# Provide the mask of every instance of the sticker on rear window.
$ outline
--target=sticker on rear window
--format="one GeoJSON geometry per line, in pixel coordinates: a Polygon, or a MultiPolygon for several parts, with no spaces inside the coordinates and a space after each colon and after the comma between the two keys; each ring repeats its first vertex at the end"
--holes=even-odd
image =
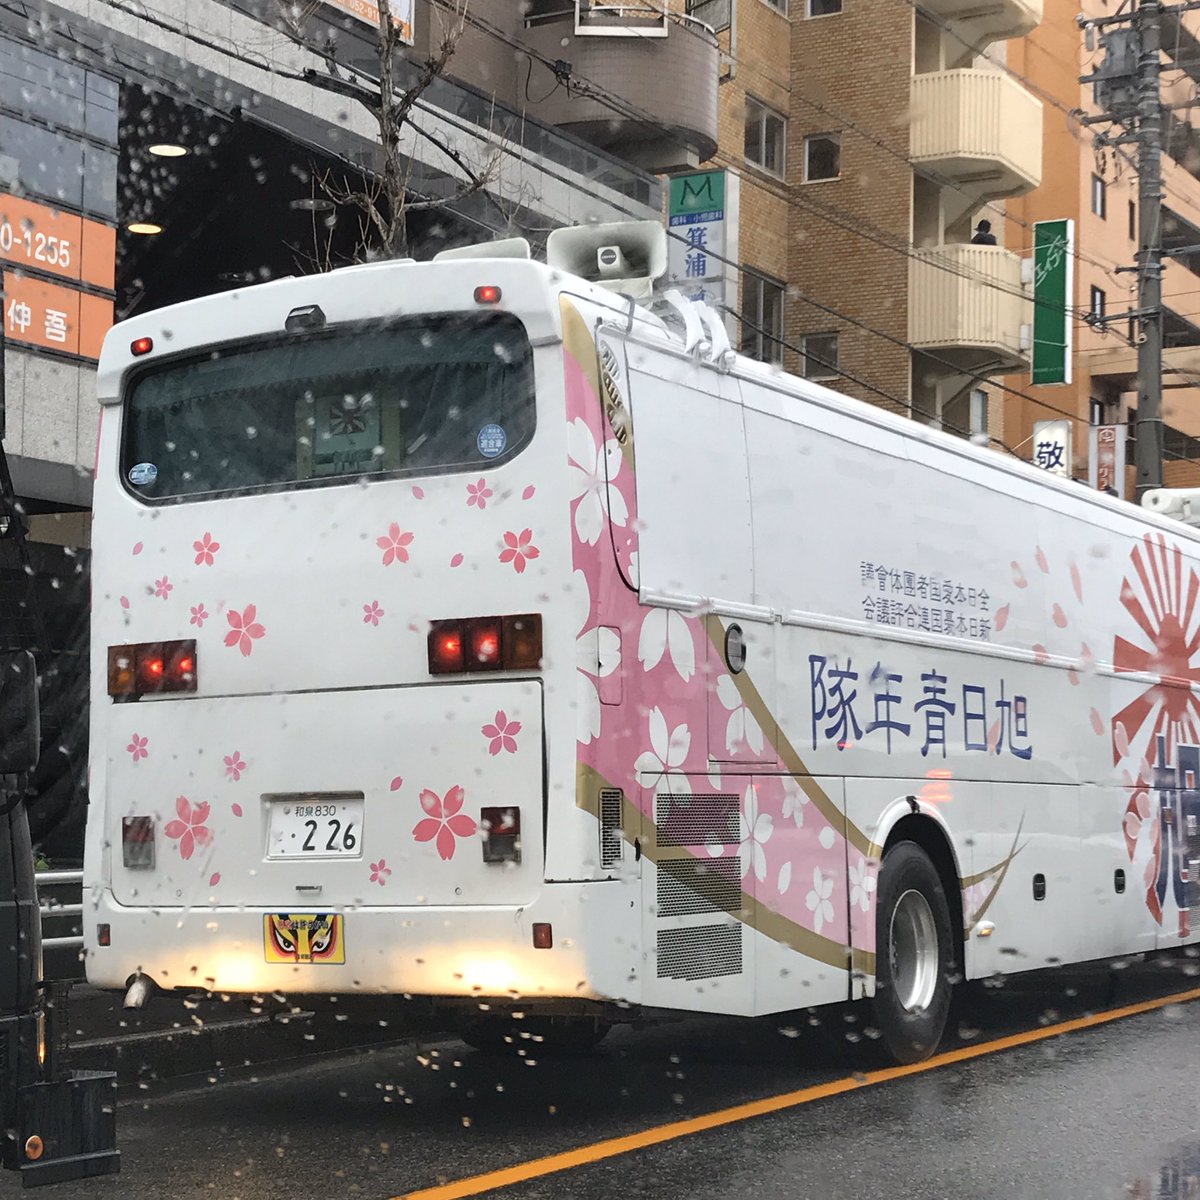
{"type": "Polygon", "coordinates": [[[492,422],[483,426],[479,431],[477,437],[477,444],[480,454],[487,458],[495,458],[504,452],[507,442],[507,436],[504,428],[492,422]]]}
{"type": "Polygon", "coordinates": [[[136,486],[143,486],[152,484],[157,480],[158,469],[154,463],[143,462],[136,464],[129,469],[128,476],[130,483],[136,486]]]}

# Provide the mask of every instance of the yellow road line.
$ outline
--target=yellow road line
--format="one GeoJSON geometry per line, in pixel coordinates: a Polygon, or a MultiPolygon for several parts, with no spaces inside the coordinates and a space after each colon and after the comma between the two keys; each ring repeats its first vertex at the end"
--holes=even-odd
{"type": "Polygon", "coordinates": [[[768,1097],[521,1163],[509,1167],[406,1194],[392,1200],[458,1200],[585,1165],[716,1128],[781,1111],[864,1088],[1090,1028],[1162,1008],[1200,999],[1200,987],[1193,989],[942,1053],[917,1064],[882,1069],[768,1097]]]}

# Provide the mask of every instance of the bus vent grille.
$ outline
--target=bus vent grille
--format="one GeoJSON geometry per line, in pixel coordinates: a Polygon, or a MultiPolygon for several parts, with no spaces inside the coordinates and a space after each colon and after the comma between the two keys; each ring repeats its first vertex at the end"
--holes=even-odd
{"type": "Polygon", "coordinates": [[[718,912],[737,914],[741,907],[741,857],[723,857],[702,862],[692,858],[660,861],[658,865],[657,886],[657,913],[660,918],[718,912]]]}
{"type": "Polygon", "coordinates": [[[599,791],[600,825],[600,848],[601,866],[607,868],[614,866],[621,861],[623,856],[622,839],[622,818],[623,790],[606,788],[599,791]]]}
{"type": "Polygon", "coordinates": [[[740,802],[737,794],[663,794],[656,797],[656,822],[658,826],[658,845],[666,847],[678,847],[737,844],[740,840],[740,802]]]}
{"type": "Polygon", "coordinates": [[[740,923],[659,930],[657,937],[657,977],[683,980],[698,980],[740,974],[742,970],[742,929],[740,923]]]}

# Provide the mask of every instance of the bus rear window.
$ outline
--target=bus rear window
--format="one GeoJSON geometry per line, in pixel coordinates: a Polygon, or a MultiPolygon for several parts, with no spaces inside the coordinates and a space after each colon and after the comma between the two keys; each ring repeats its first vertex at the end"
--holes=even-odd
{"type": "Polygon", "coordinates": [[[504,313],[423,317],[348,326],[253,344],[240,344],[153,368],[135,377],[126,396],[122,473],[134,495],[151,499],[234,493],[270,488],[323,484],[381,474],[429,474],[476,469],[512,458],[530,441],[535,425],[532,353],[521,323],[504,313]]]}

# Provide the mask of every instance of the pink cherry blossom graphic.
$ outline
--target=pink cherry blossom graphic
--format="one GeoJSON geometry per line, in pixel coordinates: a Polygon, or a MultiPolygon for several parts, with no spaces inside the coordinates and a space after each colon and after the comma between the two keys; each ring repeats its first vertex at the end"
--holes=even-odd
{"type": "Polygon", "coordinates": [[[997,632],[1004,630],[1008,620],[1010,610],[1010,606],[1006,604],[996,611],[994,615],[994,626],[997,632]]]}
{"type": "Polygon", "coordinates": [[[1100,713],[1095,707],[1090,710],[1090,719],[1092,727],[1095,733],[1102,736],[1104,732],[1104,723],[1100,713]]]}
{"type": "Polygon", "coordinates": [[[411,490],[413,497],[418,500],[422,500],[425,495],[424,490],[418,485],[414,485],[411,490]]]}
{"type": "Polygon", "coordinates": [[[191,614],[190,623],[201,629],[210,615],[206,610],[205,606],[202,602],[190,609],[191,614]]]}
{"type": "Polygon", "coordinates": [[[141,737],[134,732],[131,736],[131,741],[127,746],[127,751],[131,753],[133,762],[136,764],[140,759],[148,758],[148,737],[141,737]]]}
{"type": "Polygon", "coordinates": [[[409,561],[409,555],[407,547],[412,543],[415,535],[411,532],[403,532],[395,521],[389,525],[389,533],[376,539],[378,547],[384,550],[382,558],[382,565],[387,566],[395,562],[405,563],[409,561]]]}
{"type": "Polygon", "coordinates": [[[493,490],[486,486],[485,478],[480,478],[477,483],[467,483],[467,490],[468,496],[467,503],[468,507],[476,507],[482,510],[487,508],[487,500],[493,496],[493,490]]]}
{"type": "Polygon", "coordinates": [[[1014,560],[1011,565],[1013,581],[1016,587],[1024,589],[1027,585],[1027,580],[1019,564],[1014,560]]]}
{"type": "Polygon", "coordinates": [[[1032,648],[1035,663],[1042,664],[1048,661],[1049,654],[1045,646],[1039,643],[1033,645],[1032,648]]]}
{"type": "Polygon", "coordinates": [[[450,560],[450,568],[456,568],[462,564],[464,560],[464,555],[460,552],[453,555],[450,560]]]}
{"type": "Polygon", "coordinates": [[[520,722],[508,722],[505,711],[501,710],[495,714],[494,723],[482,725],[482,732],[489,741],[489,753],[493,756],[497,755],[503,750],[514,754],[517,749],[516,736],[521,730],[522,726],[520,722]]]}
{"type": "Polygon", "coordinates": [[[1081,574],[1077,565],[1073,562],[1070,566],[1070,574],[1073,587],[1077,598],[1081,603],[1083,600],[1083,588],[1081,574]]]}
{"type": "Polygon", "coordinates": [[[529,485],[522,491],[522,500],[528,500],[534,496],[536,489],[534,485],[529,485]]]}
{"type": "Polygon", "coordinates": [[[125,596],[120,596],[120,604],[122,608],[126,609],[130,609],[130,603],[129,598],[125,596]]]}
{"type": "Polygon", "coordinates": [[[523,573],[527,562],[539,557],[540,551],[532,542],[532,529],[526,528],[518,535],[511,531],[504,532],[504,546],[499,556],[499,562],[504,563],[512,562],[517,573],[523,573]]]}
{"type": "Polygon", "coordinates": [[[389,790],[394,792],[399,790],[403,785],[403,777],[398,775],[392,779],[389,785],[389,790]]]}
{"type": "Polygon", "coordinates": [[[215,887],[220,883],[221,877],[221,873],[217,872],[210,877],[209,884],[210,887],[215,887]]]}
{"type": "Polygon", "coordinates": [[[169,594],[173,590],[174,585],[170,583],[168,578],[165,574],[161,579],[156,580],[154,586],[154,595],[165,600],[169,598],[169,594]]]}
{"type": "Polygon", "coordinates": [[[385,611],[380,606],[376,599],[369,603],[362,606],[364,612],[363,623],[378,627],[381,618],[385,615],[385,611]]]}
{"type": "Polygon", "coordinates": [[[187,798],[181,795],[177,798],[176,807],[178,818],[168,823],[163,829],[167,838],[178,839],[181,858],[187,860],[191,858],[197,846],[202,847],[212,843],[212,833],[205,825],[211,808],[208,803],[202,802],[193,806],[187,798]]]}
{"type": "Polygon", "coordinates": [[[249,657],[253,648],[253,640],[263,638],[266,632],[265,627],[256,621],[256,606],[250,603],[240,614],[236,609],[232,609],[225,615],[231,628],[225,635],[224,644],[231,647],[237,645],[243,657],[249,657]]]}
{"type": "Polygon", "coordinates": [[[456,785],[449,789],[443,801],[433,790],[423,789],[420,795],[420,804],[428,816],[417,823],[412,833],[417,842],[428,842],[436,839],[436,847],[441,860],[447,861],[453,858],[456,846],[456,838],[472,837],[477,832],[477,823],[473,818],[460,813],[465,797],[463,788],[456,785]]]}
{"type": "Polygon", "coordinates": [[[139,555],[143,549],[143,543],[139,541],[133,546],[132,550],[132,554],[135,556],[139,555]]]}
{"type": "Polygon", "coordinates": [[[391,868],[387,867],[385,859],[381,858],[378,862],[374,862],[370,863],[371,876],[369,882],[373,884],[377,883],[381,886],[386,886],[386,877],[392,874],[391,868]]]}
{"type": "Polygon", "coordinates": [[[1052,619],[1055,625],[1060,628],[1065,628],[1068,623],[1068,618],[1065,612],[1059,604],[1055,603],[1052,609],[1052,619]]]}
{"type": "Polygon", "coordinates": [[[195,565],[213,565],[215,555],[220,548],[220,543],[213,540],[210,532],[205,532],[202,539],[193,542],[193,548],[195,552],[195,565]]]}
{"type": "Polygon", "coordinates": [[[233,803],[231,806],[231,811],[235,817],[241,818],[243,815],[243,810],[241,805],[237,803],[233,803]]]}
{"type": "Polygon", "coordinates": [[[230,755],[224,756],[223,760],[225,765],[226,775],[236,782],[241,779],[241,775],[248,767],[248,763],[242,759],[239,752],[236,750],[230,755]]]}
{"type": "Polygon", "coordinates": [[[1035,560],[1040,570],[1044,573],[1049,573],[1049,567],[1047,558],[1041,547],[1037,547],[1035,551],[1035,560]]]}

